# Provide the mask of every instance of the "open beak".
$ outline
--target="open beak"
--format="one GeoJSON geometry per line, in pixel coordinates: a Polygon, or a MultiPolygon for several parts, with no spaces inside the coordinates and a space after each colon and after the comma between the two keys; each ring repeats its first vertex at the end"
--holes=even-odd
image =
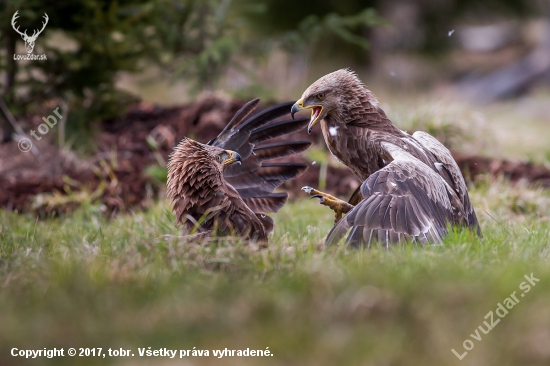
{"type": "Polygon", "coordinates": [[[294,118],[295,113],[296,113],[303,109],[303,103],[302,99],[300,99],[293,105],[291,109],[291,115],[293,120],[294,118]]]}
{"type": "Polygon", "coordinates": [[[312,132],[311,131],[314,125],[315,125],[319,122],[323,107],[322,105],[318,105],[304,106],[303,100],[301,99],[300,99],[292,106],[291,111],[291,115],[294,120],[294,114],[299,111],[305,109],[311,109],[312,113],[310,122],[308,126],[308,134],[312,132]]]}
{"type": "Polygon", "coordinates": [[[222,165],[224,166],[228,166],[234,163],[238,163],[240,165],[242,161],[241,155],[236,152],[230,150],[226,150],[226,151],[229,156],[229,158],[224,161],[223,161],[222,165]]]}

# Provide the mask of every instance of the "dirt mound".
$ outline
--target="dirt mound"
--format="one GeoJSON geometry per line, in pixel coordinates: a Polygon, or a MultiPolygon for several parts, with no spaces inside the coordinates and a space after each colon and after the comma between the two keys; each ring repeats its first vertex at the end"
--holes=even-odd
{"type": "Polygon", "coordinates": [[[201,141],[208,141],[217,135],[236,112],[244,105],[245,101],[237,101],[212,97],[208,97],[197,103],[182,107],[165,108],[148,104],[140,104],[124,117],[111,123],[104,125],[104,132],[98,137],[98,151],[93,158],[95,163],[102,160],[108,162],[117,181],[118,200],[106,204],[110,210],[124,210],[134,206],[143,206],[149,193],[156,193],[159,187],[151,178],[146,176],[146,168],[153,166],[165,166],[172,149],[185,135],[201,141]]]}
{"type": "Polygon", "coordinates": [[[13,142],[0,145],[0,205],[9,209],[22,210],[29,209],[31,202],[30,198],[38,193],[49,192],[64,192],[64,188],[69,180],[86,181],[92,179],[94,175],[91,170],[91,164],[78,158],[68,151],[61,151],[55,147],[41,144],[37,146],[39,152],[35,155],[31,152],[22,153],[19,149],[17,143],[13,142]]]}
{"type": "Polygon", "coordinates": [[[41,202],[38,206],[46,211],[64,211],[72,206],[73,201],[82,201],[83,196],[75,196],[72,202],[70,198],[65,200],[60,199],[60,195],[67,195],[78,190],[87,192],[90,196],[97,195],[110,213],[135,207],[144,208],[148,198],[153,196],[159,189],[159,185],[150,177],[145,174],[147,167],[164,165],[174,145],[186,135],[201,141],[207,141],[217,135],[234,114],[246,102],[214,97],[207,97],[196,103],[187,106],[167,108],[144,103],[137,105],[124,117],[104,124],[102,133],[96,137],[97,151],[91,158],[82,159],[69,152],[60,150],[43,142],[33,141],[38,149],[37,153],[28,152],[24,153],[19,150],[16,142],[0,145],[0,206],[19,211],[26,211],[37,208],[37,202],[33,199],[37,194],[54,193],[54,195],[41,197],[41,202]]]}
{"type": "Polygon", "coordinates": [[[473,181],[481,175],[489,174],[494,177],[498,176],[502,176],[514,183],[523,180],[546,188],[550,188],[550,170],[542,166],[536,166],[530,163],[526,163],[515,161],[511,161],[500,159],[492,159],[475,155],[469,155],[453,152],[453,155],[464,175],[473,181]]]}
{"type": "MultiPolygon", "coordinates": [[[[39,154],[19,152],[16,142],[0,145],[0,206],[19,211],[33,210],[54,211],[65,211],[84,201],[101,200],[106,210],[112,212],[134,208],[146,208],[149,199],[163,189],[163,184],[147,173],[149,167],[163,167],[174,145],[185,136],[202,141],[208,141],[219,133],[234,114],[246,102],[214,97],[207,97],[191,105],[167,108],[144,103],[137,105],[124,117],[104,124],[102,133],[97,136],[97,152],[87,159],[79,158],[70,152],[59,150],[53,146],[38,144],[39,154]]],[[[474,180],[482,174],[502,175],[514,182],[522,179],[550,188],[550,170],[529,164],[454,153],[455,159],[466,177],[474,180]]],[[[326,178],[327,191],[345,199],[360,183],[347,168],[328,167],[326,178]]],[[[306,185],[318,187],[321,166],[312,164],[303,175],[281,187],[294,197],[301,195],[300,188],[306,185]]],[[[310,135],[305,131],[297,132],[289,138],[323,143],[318,128],[310,135]]],[[[301,157],[293,157],[297,162],[301,157]]]]}

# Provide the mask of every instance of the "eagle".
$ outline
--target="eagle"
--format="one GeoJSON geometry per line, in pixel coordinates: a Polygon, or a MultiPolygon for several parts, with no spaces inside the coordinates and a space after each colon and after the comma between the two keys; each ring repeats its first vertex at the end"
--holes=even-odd
{"type": "Polygon", "coordinates": [[[280,120],[288,113],[293,102],[279,104],[249,117],[259,104],[260,99],[253,99],[241,108],[218,136],[205,144],[184,137],[174,149],[168,160],[167,193],[176,216],[176,224],[183,227],[186,234],[205,236],[216,234],[221,236],[230,235],[242,236],[252,240],[265,241],[274,227],[274,221],[265,214],[276,212],[284,205],[288,197],[287,193],[274,193],[274,189],[286,181],[295,177],[305,171],[307,165],[277,159],[307,150],[311,143],[307,141],[279,141],[274,139],[305,128],[309,119],[305,118],[295,121],[290,118],[280,120]]]}
{"type": "Polygon", "coordinates": [[[371,243],[379,242],[388,248],[390,244],[412,242],[420,244],[440,242],[447,233],[449,225],[471,228],[481,237],[481,230],[462,175],[449,150],[435,138],[424,132],[419,131],[410,135],[395,126],[380,107],[377,99],[352,70],[342,69],[321,77],[306,89],[299,100],[291,107],[291,116],[300,110],[311,109],[311,116],[307,132],[320,122],[323,137],[330,152],[341,162],[351,169],[362,183],[347,202],[309,187],[302,189],[335,211],[335,225],[329,233],[326,240],[327,244],[338,242],[349,231],[346,242],[350,245],[370,247],[371,243]]]}

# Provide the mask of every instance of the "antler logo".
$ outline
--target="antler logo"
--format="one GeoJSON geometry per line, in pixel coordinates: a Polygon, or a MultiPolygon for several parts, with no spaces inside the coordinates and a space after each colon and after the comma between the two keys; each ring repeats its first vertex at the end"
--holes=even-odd
{"type": "Polygon", "coordinates": [[[42,29],[38,31],[39,30],[34,30],[31,36],[27,35],[27,29],[23,32],[19,31],[19,25],[16,29],[16,20],[19,16],[17,10],[12,18],[11,24],[14,30],[21,35],[25,43],[25,46],[28,54],[32,53],[34,48],[35,42],[37,38],[45,28],[47,24],[49,19],[46,13],[44,15],[45,22],[42,23],[42,29]]]}

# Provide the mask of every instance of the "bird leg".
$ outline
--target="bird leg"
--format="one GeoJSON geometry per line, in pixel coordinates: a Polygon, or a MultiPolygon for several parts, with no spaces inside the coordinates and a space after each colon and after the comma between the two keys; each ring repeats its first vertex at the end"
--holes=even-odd
{"type": "Polygon", "coordinates": [[[348,213],[354,206],[346,202],[326,193],[317,190],[309,186],[306,186],[301,188],[312,197],[309,198],[319,198],[319,204],[325,205],[332,209],[335,213],[335,224],[342,218],[342,215],[348,213]]]}

